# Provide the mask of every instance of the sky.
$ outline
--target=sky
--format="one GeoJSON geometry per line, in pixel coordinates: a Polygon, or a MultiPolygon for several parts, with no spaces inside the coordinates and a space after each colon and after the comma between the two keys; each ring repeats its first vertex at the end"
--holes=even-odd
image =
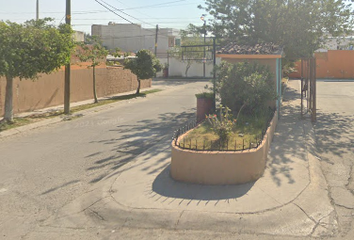
{"type": "MultiPolygon", "coordinates": [[[[72,18],[73,29],[79,31],[91,33],[91,24],[108,24],[110,21],[118,23],[127,23],[131,22],[140,24],[145,28],[155,28],[157,23],[160,28],[171,28],[184,29],[191,23],[198,25],[204,24],[200,18],[205,12],[197,8],[198,5],[204,5],[204,0],[132,0],[128,1],[124,0],[71,0],[72,18]],[[111,12],[96,2],[98,1],[104,4],[109,4],[112,8],[119,9],[115,12],[121,16],[119,16],[111,12]]],[[[6,21],[7,20],[20,23],[36,18],[36,0],[0,0],[0,20],[6,21]]],[[[65,19],[66,0],[39,0],[39,18],[50,17],[55,19],[55,24],[64,23],[65,19]]]]}

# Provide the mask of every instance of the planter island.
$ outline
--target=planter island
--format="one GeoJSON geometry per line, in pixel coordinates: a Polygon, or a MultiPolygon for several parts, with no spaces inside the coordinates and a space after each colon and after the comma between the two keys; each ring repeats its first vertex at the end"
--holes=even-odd
{"type": "Polygon", "coordinates": [[[170,175],[175,180],[190,183],[212,185],[217,185],[240,184],[255,181],[263,175],[266,165],[267,156],[278,120],[278,115],[276,111],[273,117],[260,145],[256,148],[242,151],[199,151],[183,149],[179,147],[179,141],[183,141],[183,138],[189,133],[187,132],[172,142],[172,150],[170,175]]]}

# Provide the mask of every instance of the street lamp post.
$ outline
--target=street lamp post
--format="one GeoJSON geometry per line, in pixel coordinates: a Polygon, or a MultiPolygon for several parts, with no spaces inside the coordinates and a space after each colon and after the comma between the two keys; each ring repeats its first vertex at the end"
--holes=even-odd
{"type": "Polygon", "coordinates": [[[203,75],[204,79],[206,76],[205,71],[206,73],[205,65],[206,67],[206,51],[205,47],[206,41],[206,21],[204,17],[206,16],[203,14],[200,19],[204,22],[203,26],[204,36],[204,47],[203,62],[203,75]]]}

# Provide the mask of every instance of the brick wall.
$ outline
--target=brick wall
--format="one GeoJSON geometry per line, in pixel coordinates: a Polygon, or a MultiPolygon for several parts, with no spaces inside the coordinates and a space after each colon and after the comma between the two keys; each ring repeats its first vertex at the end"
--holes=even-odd
{"type": "MultiPolygon", "coordinates": [[[[14,79],[14,97],[13,105],[14,113],[18,113],[55,106],[63,105],[64,97],[64,70],[60,70],[49,75],[42,75],[36,80],[24,80],[14,79]]],[[[125,70],[121,67],[113,67],[99,66],[96,70],[96,79],[97,93],[98,97],[102,97],[136,90],[138,84],[136,76],[129,71],[131,70],[125,70]]],[[[92,69],[88,69],[85,67],[73,66],[71,72],[71,102],[75,102],[84,100],[93,99],[92,69]]],[[[0,116],[2,116],[4,111],[6,80],[5,78],[0,78],[0,116]]],[[[146,88],[151,87],[151,80],[141,80],[141,88],[146,88]]]]}

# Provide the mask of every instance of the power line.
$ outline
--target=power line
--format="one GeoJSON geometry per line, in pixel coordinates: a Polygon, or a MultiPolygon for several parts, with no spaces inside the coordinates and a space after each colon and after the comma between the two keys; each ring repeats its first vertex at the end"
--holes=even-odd
{"type": "Polygon", "coordinates": [[[116,10],[117,11],[118,11],[136,20],[146,24],[154,26],[152,24],[142,21],[128,14],[121,10],[120,10],[113,6],[102,0],[101,1],[110,7],[116,10]]]}
{"type": "MultiPolygon", "coordinates": [[[[157,4],[149,5],[134,7],[120,9],[118,10],[124,11],[131,10],[142,9],[158,7],[158,8],[165,7],[173,7],[180,6],[193,5],[198,2],[199,3],[202,1],[198,1],[191,3],[191,2],[183,4],[173,4],[176,3],[181,2],[187,0],[180,0],[178,1],[172,1],[170,2],[157,4]]],[[[77,14],[88,14],[99,13],[108,12],[110,11],[100,10],[90,10],[88,11],[72,11],[72,15],[77,14]]],[[[36,13],[32,11],[30,12],[11,12],[5,11],[7,12],[2,12],[0,11],[1,14],[7,14],[11,15],[16,14],[31,14],[36,13]]],[[[42,12],[40,13],[53,14],[61,14],[64,12],[42,12]]]]}
{"type": "Polygon", "coordinates": [[[139,25],[132,22],[124,17],[120,15],[103,4],[101,3],[97,0],[95,0],[96,2],[108,10],[121,18],[130,23],[134,25],[139,25]]]}
{"type": "MultiPolygon", "coordinates": [[[[116,15],[120,17],[126,21],[133,25],[141,27],[139,26],[141,25],[139,25],[135,23],[134,23],[126,18],[122,16],[115,11],[113,10],[109,7],[105,5],[97,0],[95,0],[95,1],[108,10],[116,15]]],[[[145,30],[151,32],[155,33],[156,32],[145,28],[145,30]]],[[[165,37],[169,37],[168,35],[158,34],[161,36],[165,37]]],[[[102,0],[100,1],[104,2],[102,0]]]]}

